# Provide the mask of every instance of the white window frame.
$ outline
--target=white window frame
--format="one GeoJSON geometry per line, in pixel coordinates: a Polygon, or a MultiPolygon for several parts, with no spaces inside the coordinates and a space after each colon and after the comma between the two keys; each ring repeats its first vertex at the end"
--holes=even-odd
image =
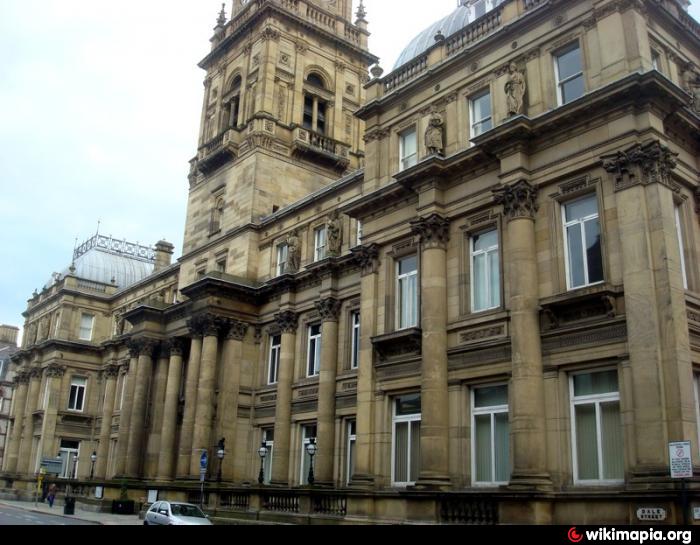
{"type": "Polygon", "coordinates": [[[399,171],[401,172],[416,165],[418,158],[418,137],[416,127],[414,126],[399,133],[399,171]],[[410,155],[406,155],[405,150],[407,136],[414,135],[416,146],[415,144],[416,151],[410,155]]]}
{"type": "MultiPolygon", "coordinates": [[[[588,259],[585,251],[587,247],[586,240],[585,224],[590,221],[597,220],[601,234],[601,242],[603,234],[603,226],[600,220],[600,202],[599,204],[597,193],[591,193],[576,199],[561,203],[561,211],[564,230],[563,235],[564,250],[566,279],[568,291],[580,289],[605,283],[605,274],[603,274],[603,279],[599,281],[591,283],[589,279],[589,268],[588,259]],[[568,236],[568,229],[576,225],[581,225],[582,248],[584,253],[583,258],[585,284],[573,287],[572,282],[568,236]],[[578,220],[567,221],[567,215],[566,206],[590,198],[595,200],[597,212],[578,220]]],[[[601,243],[601,265],[603,261],[603,247],[601,243]]]]}
{"type": "Polygon", "coordinates": [[[95,315],[87,313],[82,313],[80,322],[79,331],[79,340],[91,342],[93,339],[95,323],[95,315]],[[90,326],[90,330],[89,335],[87,338],[83,336],[84,327],[83,326],[83,319],[87,317],[91,319],[90,326]]]}
{"type": "Polygon", "coordinates": [[[313,324],[308,326],[307,333],[308,331],[307,356],[307,378],[316,377],[320,375],[320,369],[322,334],[323,327],[319,324],[313,324]],[[319,327],[319,334],[311,334],[314,327],[319,327]],[[313,362],[314,366],[313,370],[311,369],[312,359],[312,354],[314,358],[313,362]],[[314,350],[312,351],[312,342],[314,345],[314,350]]]}
{"type": "Polygon", "coordinates": [[[281,335],[272,335],[270,338],[270,348],[268,364],[268,385],[274,385],[278,383],[279,379],[279,367],[281,351],[281,335]],[[279,343],[274,342],[279,338],[279,343]]]}
{"type": "MultiPolygon", "coordinates": [[[[598,394],[576,397],[574,387],[574,378],[578,376],[602,373],[613,371],[617,372],[616,368],[601,368],[603,369],[590,370],[573,373],[569,375],[570,414],[571,422],[571,445],[573,469],[573,477],[574,485],[589,486],[612,486],[624,484],[624,478],[619,480],[608,479],[586,480],[578,479],[578,451],[576,439],[576,415],[575,408],[579,405],[588,405],[595,404],[596,415],[597,449],[599,477],[604,473],[603,463],[601,414],[600,405],[604,403],[616,402],[620,405],[619,376],[618,372],[618,391],[614,393],[598,394]]],[[[620,415],[623,410],[620,406],[620,415]]],[[[622,424],[620,430],[622,434],[622,424]]]]}
{"type": "Polygon", "coordinates": [[[351,364],[350,368],[354,370],[359,368],[360,353],[361,315],[359,310],[351,312],[351,364]]]}
{"type": "Polygon", "coordinates": [[[326,258],[327,254],[327,230],[326,226],[322,226],[314,229],[314,262],[320,261],[326,258]]]}
{"type": "Polygon", "coordinates": [[[361,220],[357,220],[356,231],[357,242],[357,246],[359,246],[362,244],[363,232],[363,225],[361,220]]]}
{"type": "Polygon", "coordinates": [[[488,311],[502,307],[501,273],[500,252],[500,234],[497,228],[494,228],[481,231],[470,236],[470,257],[471,279],[470,285],[471,295],[471,307],[472,313],[479,313],[488,311]],[[475,294],[476,284],[476,275],[475,258],[481,255],[486,255],[486,272],[488,280],[487,285],[488,292],[486,300],[491,301],[493,295],[490,280],[492,277],[489,256],[495,251],[497,255],[499,272],[498,277],[498,285],[495,287],[498,292],[498,304],[481,309],[476,309],[476,298],[475,294]],[[484,250],[474,251],[475,237],[485,235],[495,231],[497,240],[496,245],[484,250]]]}
{"type": "Polygon", "coordinates": [[[581,43],[577,40],[574,41],[559,49],[553,54],[555,77],[557,89],[557,100],[558,106],[563,106],[572,102],[582,97],[578,97],[565,103],[562,91],[563,85],[580,77],[583,79],[584,95],[585,93],[585,85],[584,66],[583,51],[581,47],[581,43]],[[563,80],[561,80],[559,73],[559,59],[558,58],[578,48],[581,62],[581,71],[563,80]]]}
{"type": "Polygon", "coordinates": [[[417,327],[420,322],[420,289],[418,271],[420,267],[420,262],[417,255],[410,255],[397,259],[395,264],[396,268],[396,330],[401,331],[417,327]],[[402,313],[402,282],[409,280],[412,276],[416,278],[415,282],[416,284],[415,297],[412,308],[415,307],[413,314],[415,314],[415,321],[404,326],[404,317],[402,313]],[[416,257],[416,268],[413,272],[401,274],[400,269],[401,261],[416,257]]]}
{"type": "MultiPolygon", "coordinates": [[[[311,438],[316,439],[318,435],[318,429],[317,424],[301,425],[301,434],[302,440],[301,449],[300,472],[300,485],[304,486],[308,484],[308,473],[304,467],[305,457],[307,456],[306,449],[307,446],[310,442],[311,438]],[[315,435],[311,436],[307,436],[307,432],[313,428],[317,429],[315,435]]],[[[314,463],[312,459],[310,463],[314,463]]]]}
{"type": "Polygon", "coordinates": [[[63,468],[59,479],[69,480],[73,480],[77,479],[80,459],[80,448],[83,444],[79,441],[77,449],[63,447],[59,447],[59,453],[66,453],[67,455],[65,468],[63,468]],[[73,456],[78,456],[74,464],[73,460],[73,456]],[[72,475],[68,475],[68,470],[71,470],[72,475]]]}
{"type": "MultiPolygon", "coordinates": [[[[507,485],[507,481],[503,482],[495,480],[496,463],[495,458],[496,451],[495,446],[495,416],[501,414],[505,414],[509,415],[509,404],[494,406],[476,408],[476,391],[480,389],[487,388],[505,387],[508,391],[508,383],[495,383],[497,384],[480,385],[471,389],[471,457],[472,485],[475,487],[491,487],[507,485]],[[492,481],[477,481],[476,438],[476,416],[491,415],[491,469],[492,481]]],[[[510,415],[509,417],[509,427],[510,425],[510,415]]]]}
{"type": "Polygon", "coordinates": [[[493,127],[493,101],[491,92],[491,88],[487,87],[469,97],[470,127],[470,140],[471,140],[489,131],[485,130],[477,132],[476,128],[481,126],[488,121],[491,121],[491,130],[493,127]],[[490,112],[491,115],[477,120],[475,112],[475,102],[485,96],[489,96],[490,112]]]}
{"type": "Polygon", "coordinates": [[[265,445],[268,451],[268,453],[263,463],[263,470],[264,484],[270,484],[272,477],[272,466],[274,451],[274,431],[272,428],[262,429],[262,441],[265,445]],[[273,433],[273,439],[271,440],[268,439],[268,434],[271,430],[273,433]]]}
{"type": "Polygon", "coordinates": [[[391,476],[392,486],[401,488],[415,485],[416,481],[396,481],[396,469],[395,465],[396,461],[396,424],[408,423],[407,460],[407,466],[410,475],[411,467],[411,462],[412,426],[413,422],[422,422],[422,412],[410,415],[406,415],[396,416],[398,400],[403,396],[398,396],[392,400],[392,434],[391,457],[391,476]]]}
{"type": "Polygon", "coordinates": [[[352,450],[353,443],[355,447],[355,459],[357,452],[357,427],[356,420],[347,420],[347,427],[346,460],[346,484],[351,484],[353,470],[351,462],[351,458],[350,454],[352,450]],[[353,433],[353,426],[355,429],[355,433],[353,433]]]}
{"type": "Polygon", "coordinates": [[[277,246],[277,277],[284,275],[287,271],[288,259],[288,251],[289,247],[287,243],[284,243],[277,246]]]}
{"type": "Polygon", "coordinates": [[[71,412],[83,413],[85,409],[88,378],[79,376],[72,376],[71,381],[69,393],[68,408],[67,410],[71,412]],[[75,386],[76,388],[76,392],[75,396],[76,406],[75,408],[71,408],[70,401],[71,403],[71,394],[75,386]],[[77,408],[77,402],[79,398],[78,394],[81,388],[83,389],[82,396],[82,403],[80,407],[81,408],[77,408]],[[79,380],[84,381],[84,384],[76,383],[76,379],[79,380]]]}
{"type": "Polygon", "coordinates": [[[657,71],[661,72],[661,55],[656,49],[652,48],[651,49],[651,56],[652,68],[657,71]]]}
{"type": "Polygon", "coordinates": [[[688,277],[685,256],[685,240],[683,226],[681,218],[681,205],[675,205],[675,218],[677,234],[679,245],[681,265],[684,289],[689,290],[688,277]]]}

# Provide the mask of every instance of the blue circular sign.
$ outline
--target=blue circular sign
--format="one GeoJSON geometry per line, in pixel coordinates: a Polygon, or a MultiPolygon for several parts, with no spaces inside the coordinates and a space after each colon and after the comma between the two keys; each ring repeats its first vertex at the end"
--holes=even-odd
{"type": "Polygon", "coordinates": [[[208,458],[207,453],[208,452],[204,451],[201,456],[200,461],[201,468],[206,469],[208,464],[208,458]]]}

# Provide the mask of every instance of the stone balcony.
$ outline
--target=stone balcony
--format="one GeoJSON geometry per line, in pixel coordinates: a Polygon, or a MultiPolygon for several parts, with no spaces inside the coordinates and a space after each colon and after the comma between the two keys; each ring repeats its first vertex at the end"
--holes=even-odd
{"type": "Polygon", "coordinates": [[[196,168],[203,174],[207,174],[219,168],[225,164],[236,159],[239,154],[239,148],[241,140],[241,132],[231,127],[199,148],[196,160],[196,168]]]}
{"type": "Polygon", "coordinates": [[[301,127],[296,127],[293,132],[293,137],[292,150],[295,155],[307,157],[314,161],[321,161],[331,166],[340,172],[344,172],[350,166],[350,157],[349,159],[350,146],[321,134],[301,127]]]}

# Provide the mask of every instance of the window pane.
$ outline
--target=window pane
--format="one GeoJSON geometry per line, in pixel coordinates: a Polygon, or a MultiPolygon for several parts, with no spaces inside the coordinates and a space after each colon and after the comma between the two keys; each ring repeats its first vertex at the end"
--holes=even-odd
{"type": "Polygon", "coordinates": [[[508,390],[506,385],[502,386],[479,388],[475,390],[475,407],[479,408],[508,405],[508,390]]]}
{"type": "Polygon", "coordinates": [[[399,275],[405,275],[413,272],[417,272],[417,256],[413,256],[400,260],[399,265],[399,275]]]}
{"type": "Polygon", "coordinates": [[[590,216],[598,215],[598,204],[596,195],[591,195],[591,196],[566,204],[565,208],[566,212],[566,223],[578,220],[581,220],[590,216]]]}
{"type": "Polygon", "coordinates": [[[421,398],[420,394],[415,394],[404,396],[396,399],[396,416],[418,415],[421,414],[421,398]]]}
{"type": "Polygon", "coordinates": [[[582,70],[582,66],[580,49],[577,43],[576,46],[564,53],[560,54],[557,58],[559,81],[562,81],[581,72],[582,70]]]}
{"type": "Polygon", "coordinates": [[[417,139],[415,131],[411,131],[402,135],[402,144],[403,158],[405,158],[415,154],[417,151],[417,139]]]}
{"type": "Polygon", "coordinates": [[[476,470],[476,482],[491,482],[492,478],[491,461],[492,457],[491,452],[491,414],[485,415],[477,415],[475,418],[475,446],[474,451],[476,470]]]}
{"type": "Polygon", "coordinates": [[[500,260],[498,251],[494,250],[489,254],[490,292],[491,299],[489,303],[489,307],[494,308],[500,306],[500,260]]]}
{"type": "Polygon", "coordinates": [[[85,389],[84,387],[78,387],[77,389],[77,393],[76,410],[82,410],[83,408],[83,404],[85,389]]]}
{"type": "Polygon", "coordinates": [[[394,478],[395,482],[408,482],[408,423],[395,423],[395,450],[394,459],[395,469],[394,478]]]}
{"type": "Polygon", "coordinates": [[[76,405],[77,390],[77,386],[71,386],[69,398],[69,409],[74,409],[76,405]]]}
{"type": "Polygon", "coordinates": [[[576,224],[567,228],[568,251],[569,263],[570,284],[572,288],[582,286],[586,284],[583,257],[583,252],[581,234],[581,224],[576,224]]]}
{"type": "Polygon", "coordinates": [[[351,480],[354,473],[354,469],[355,465],[354,463],[355,457],[355,449],[356,441],[354,440],[349,441],[348,460],[348,482],[351,480]]]}
{"type": "Polygon", "coordinates": [[[494,247],[498,246],[498,232],[495,230],[473,236],[474,242],[474,251],[483,251],[488,250],[494,247]]]}
{"type": "Polygon", "coordinates": [[[575,100],[579,98],[584,95],[584,85],[583,76],[580,76],[565,83],[561,86],[562,90],[562,101],[564,105],[575,100]]]}
{"type": "Polygon", "coordinates": [[[420,469],[420,431],[421,421],[416,421],[411,423],[411,467],[409,479],[412,483],[418,480],[420,469]]]}
{"type": "Polygon", "coordinates": [[[579,405],[575,407],[576,429],[576,446],[578,469],[578,480],[599,480],[598,460],[596,418],[595,405],[591,404],[589,405],[579,405]]]}
{"type": "Polygon", "coordinates": [[[594,283],[604,281],[602,259],[601,236],[599,220],[594,220],[590,220],[585,223],[586,240],[587,248],[587,260],[589,279],[589,283],[594,283]]]}
{"type": "Polygon", "coordinates": [[[618,375],[615,370],[603,372],[579,375],[574,375],[574,392],[575,396],[584,396],[598,394],[614,393],[619,391],[618,375]]]}
{"type": "Polygon", "coordinates": [[[510,480],[509,430],[508,413],[495,414],[495,430],[494,437],[495,443],[494,447],[495,453],[495,480],[498,482],[506,482],[510,480]]]}
{"type": "Polygon", "coordinates": [[[487,303],[488,291],[487,284],[488,282],[486,266],[487,262],[487,255],[482,253],[474,256],[473,260],[474,278],[474,310],[479,311],[488,308],[488,301],[487,303]]]}
{"type": "Polygon", "coordinates": [[[491,100],[490,93],[486,93],[473,99],[472,102],[473,124],[475,124],[491,117],[491,100]]]}
{"type": "Polygon", "coordinates": [[[624,456],[620,412],[619,402],[613,402],[611,403],[604,403],[600,405],[601,414],[603,463],[603,478],[609,480],[624,480],[624,456]]]}

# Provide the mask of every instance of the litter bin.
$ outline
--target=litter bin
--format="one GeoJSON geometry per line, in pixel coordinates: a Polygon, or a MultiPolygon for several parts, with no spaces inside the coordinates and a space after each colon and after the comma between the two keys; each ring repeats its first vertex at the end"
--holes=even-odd
{"type": "Polygon", "coordinates": [[[67,515],[74,515],[75,513],[75,498],[71,497],[67,497],[65,498],[64,509],[64,514],[67,515]]]}

